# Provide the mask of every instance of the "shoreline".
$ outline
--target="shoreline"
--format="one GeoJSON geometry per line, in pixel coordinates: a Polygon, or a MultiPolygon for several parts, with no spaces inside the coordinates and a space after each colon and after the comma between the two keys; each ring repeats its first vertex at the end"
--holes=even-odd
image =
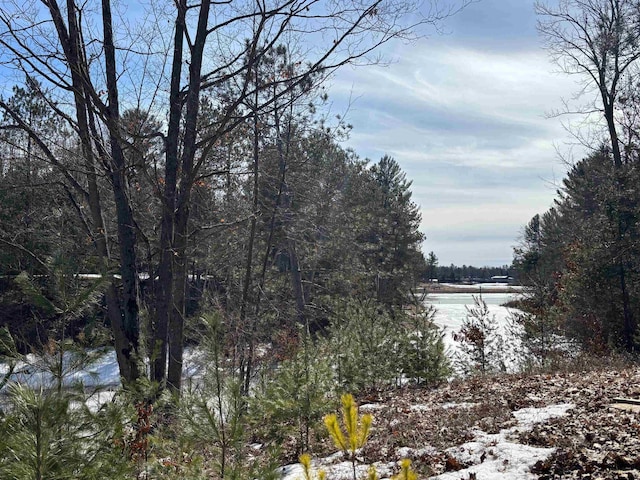
{"type": "Polygon", "coordinates": [[[496,286],[493,284],[484,288],[480,285],[458,285],[460,286],[449,284],[423,284],[418,287],[417,292],[420,293],[434,294],[441,293],[466,293],[475,294],[486,293],[508,294],[512,293],[515,294],[523,292],[521,286],[506,285],[503,287],[496,286]]]}

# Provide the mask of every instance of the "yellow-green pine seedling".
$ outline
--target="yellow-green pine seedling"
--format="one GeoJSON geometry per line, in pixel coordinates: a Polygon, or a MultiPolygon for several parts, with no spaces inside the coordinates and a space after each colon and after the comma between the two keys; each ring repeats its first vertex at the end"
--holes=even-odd
{"type": "Polygon", "coordinates": [[[343,419],[344,427],[347,432],[343,432],[338,421],[337,415],[331,414],[324,417],[324,422],[330,435],[338,449],[343,451],[349,458],[352,464],[353,476],[353,480],[356,480],[356,451],[364,445],[368,438],[373,418],[370,414],[366,414],[359,418],[357,410],[357,404],[351,394],[344,394],[341,398],[343,419]]]}
{"type": "Polygon", "coordinates": [[[343,414],[343,421],[346,432],[344,434],[341,428],[336,415],[332,414],[325,416],[324,421],[325,425],[337,448],[354,456],[357,449],[361,448],[367,441],[372,421],[372,416],[368,414],[363,415],[360,419],[358,418],[357,405],[351,394],[343,394],[341,399],[343,414]]]}
{"type": "Polygon", "coordinates": [[[338,423],[337,415],[333,414],[329,414],[324,417],[324,422],[327,429],[336,446],[338,449],[346,452],[348,450],[346,441],[338,423]]]}
{"type": "Polygon", "coordinates": [[[371,464],[368,470],[367,480],[379,480],[380,477],[379,477],[375,466],[371,464]]]}
{"type": "Polygon", "coordinates": [[[304,479],[307,480],[312,480],[311,473],[311,458],[309,454],[305,453],[301,455],[300,454],[299,461],[303,468],[304,475],[304,479]]]}
{"type": "MultiPolygon", "coordinates": [[[[304,480],[314,480],[313,472],[311,466],[311,458],[309,454],[305,453],[299,457],[299,461],[303,467],[304,475],[304,480]]],[[[317,480],[326,480],[326,474],[324,470],[320,470],[317,475],[317,480]]]]}
{"type": "Polygon", "coordinates": [[[392,478],[392,480],[417,480],[417,476],[415,472],[410,468],[411,462],[409,459],[402,459],[401,462],[401,469],[400,473],[392,478]]]}
{"type": "Polygon", "coordinates": [[[371,414],[364,414],[361,419],[361,426],[358,431],[358,437],[357,448],[361,448],[366,442],[368,438],[370,431],[371,424],[373,419],[371,414]]]}
{"type": "Polygon", "coordinates": [[[350,444],[350,449],[353,453],[358,447],[358,430],[357,419],[358,421],[357,408],[353,396],[350,394],[346,394],[341,397],[341,401],[343,410],[343,419],[346,431],[350,444]]]}

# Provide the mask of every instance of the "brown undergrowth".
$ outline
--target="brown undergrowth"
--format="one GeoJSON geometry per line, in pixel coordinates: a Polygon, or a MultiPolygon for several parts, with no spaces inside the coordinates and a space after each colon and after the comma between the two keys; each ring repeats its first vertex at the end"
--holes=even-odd
{"type": "MultiPolygon", "coordinates": [[[[543,407],[555,404],[570,403],[576,406],[565,416],[536,426],[531,431],[520,435],[520,443],[544,447],[553,447],[557,451],[546,461],[537,463],[532,472],[544,480],[565,478],[604,479],[640,479],[640,414],[615,409],[610,406],[615,397],[640,398],[640,367],[617,364],[604,369],[566,371],[558,373],[507,375],[455,381],[436,389],[407,388],[363,395],[358,400],[361,412],[372,414],[374,419],[369,439],[360,459],[367,462],[392,462],[408,456],[421,478],[465,467],[447,455],[448,448],[465,443],[473,438],[473,430],[478,428],[488,433],[495,433],[516,423],[512,412],[527,407],[543,407]]],[[[315,445],[318,455],[332,450],[331,446],[322,441],[315,445]]]]}

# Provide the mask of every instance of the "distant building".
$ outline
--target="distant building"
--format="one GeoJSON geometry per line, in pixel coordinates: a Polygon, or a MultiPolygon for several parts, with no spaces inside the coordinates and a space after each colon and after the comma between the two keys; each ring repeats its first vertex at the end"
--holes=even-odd
{"type": "Polygon", "coordinates": [[[514,282],[514,281],[513,277],[505,275],[501,275],[499,276],[493,276],[491,277],[491,281],[495,283],[503,283],[510,284],[514,282]]]}

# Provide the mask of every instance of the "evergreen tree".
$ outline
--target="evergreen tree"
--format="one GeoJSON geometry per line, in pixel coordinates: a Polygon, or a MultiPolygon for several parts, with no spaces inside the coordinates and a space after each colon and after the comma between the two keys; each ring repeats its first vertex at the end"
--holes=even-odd
{"type": "Polygon", "coordinates": [[[518,327],[516,331],[521,340],[527,356],[526,360],[546,367],[557,356],[562,354],[562,340],[565,329],[565,325],[559,287],[563,272],[565,267],[563,253],[565,246],[565,239],[560,216],[555,207],[541,215],[534,216],[524,230],[522,245],[515,249],[514,267],[518,272],[520,281],[524,288],[522,297],[519,301],[523,311],[514,314],[514,319],[518,327]]]}
{"type": "Polygon", "coordinates": [[[626,308],[637,309],[640,299],[637,286],[640,261],[637,218],[639,199],[637,189],[632,187],[639,177],[633,165],[617,166],[605,148],[578,162],[570,171],[565,179],[555,207],[531,222],[525,230],[523,246],[516,250],[515,262],[527,287],[524,309],[536,318],[533,323],[549,332],[558,327],[587,348],[599,351],[622,348],[628,350],[630,343],[635,345],[636,328],[625,313],[626,308]],[[624,195],[620,191],[620,169],[624,170],[624,195]]]}
{"type": "Polygon", "coordinates": [[[425,262],[420,246],[425,237],[419,230],[421,219],[419,208],[411,199],[411,181],[406,180],[406,175],[395,160],[387,155],[370,169],[371,180],[370,189],[371,199],[370,204],[371,210],[367,218],[370,222],[361,238],[364,250],[364,263],[374,277],[375,290],[378,301],[389,306],[405,304],[408,293],[424,270],[425,262]]]}
{"type": "MultiPolygon", "coordinates": [[[[52,171],[38,145],[18,127],[6,112],[1,119],[2,128],[0,136],[0,202],[3,206],[0,210],[0,269],[3,273],[26,271],[30,273],[43,273],[39,260],[44,260],[60,247],[60,238],[66,218],[63,214],[64,192],[59,186],[59,179],[52,171]]],[[[54,124],[53,112],[41,93],[39,83],[27,77],[25,87],[13,86],[13,96],[6,100],[8,105],[26,119],[32,129],[48,139],[54,145],[59,145],[64,133],[57,130],[54,124]]]]}
{"type": "Polygon", "coordinates": [[[506,371],[503,340],[495,315],[491,314],[487,305],[481,296],[473,296],[474,307],[466,307],[467,313],[466,317],[462,324],[460,331],[454,334],[454,339],[460,343],[460,354],[456,360],[459,371],[466,375],[478,374],[483,375],[497,372],[506,371]]]}
{"type": "Polygon", "coordinates": [[[432,250],[428,255],[426,262],[427,266],[426,267],[426,279],[429,281],[437,279],[437,274],[438,260],[434,252],[432,250]]]}

